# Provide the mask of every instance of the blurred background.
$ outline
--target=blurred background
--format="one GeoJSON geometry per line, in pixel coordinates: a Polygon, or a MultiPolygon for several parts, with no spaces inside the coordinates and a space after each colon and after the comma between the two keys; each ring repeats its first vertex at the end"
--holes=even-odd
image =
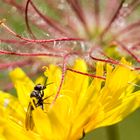
{"type": "MultiPolygon", "coordinates": [[[[126,14],[130,10],[132,13],[130,17],[125,19],[121,18],[119,20],[119,26],[117,21],[114,26],[105,38],[103,43],[99,42],[98,37],[100,31],[107,21],[107,19],[110,19],[112,15],[111,11],[114,7],[113,2],[117,4],[123,2],[120,0],[113,0],[112,5],[109,0],[102,1],[83,0],[79,1],[86,12],[85,13],[88,23],[88,29],[92,29],[93,25],[93,32],[91,31],[87,36],[87,31],[83,31],[83,24],[79,23],[75,17],[74,13],[68,6],[64,0],[35,0],[34,2],[37,8],[45,15],[52,18],[53,20],[48,19],[53,23],[46,24],[40,17],[35,10],[31,5],[28,7],[28,11],[25,15],[25,6],[27,1],[23,0],[0,0],[0,19],[6,19],[6,24],[13,30],[24,37],[34,38],[33,36],[38,39],[42,39],[43,38],[48,39],[53,38],[62,37],[66,34],[70,36],[86,38],[89,42],[83,47],[83,44],[75,42],[67,42],[59,43],[59,42],[54,45],[54,43],[42,44],[48,47],[42,48],[36,44],[32,44],[23,42],[22,41],[6,31],[0,26],[0,48],[1,50],[21,52],[31,53],[38,52],[42,52],[47,51],[51,53],[50,46],[54,46],[55,54],[57,48],[58,54],[65,54],[65,52],[76,50],[80,51],[81,53],[87,50],[87,46],[91,47],[94,38],[96,43],[104,45],[104,51],[110,56],[115,59],[122,58],[120,57],[124,56],[129,60],[136,66],[139,66],[139,62],[135,61],[135,59],[127,53],[115,48],[109,49],[106,47],[110,41],[114,32],[116,32],[117,28],[121,29],[128,24],[134,21],[139,21],[140,9],[140,0],[129,0],[125,1],[124,6],[124,10],[126,10],[126,14]],[[98,9],[101,15],[100,26],[98,27],[94,20],[95,19],[90,18],[92,13],[93,6],[97,11],[94,11],[94,15],[96,16],[98,9]],[[78,29],[70,27],[68,23],[74,22],[71,26],[78,24],[78,29]],[[29,21],[25,21],[26,14],[28,14],[29,21]],[[33,33],[32,35],[29,28],[27,26],[28,22],[33,33]],[[95,8],[98,5],[100,5],[100,9],[95,8]],[[134,6],[131,7],[126,7],[130,4],[134,6]],[[60,25],[66,26],[63,29],[60,25]],[[108,12],[108,18],[106,16],[108,12]],[[68,16],[70,18],[65,18],[68,16]],[[94,22],[94,25],[91,24],[94,22]],[[99,2],[97,5],[97,1],[99,2]],[[130,8],[134,8],[133,10],[130,8]]],[[[42,74],[42,66],[50,63],[54,63],[61,64],[62,61],[61,58],[50,57],[52,58],[36,57],[31,58],[29,57],[23,57],[4,55],[0,55],[0,90],[7,91],[16,96],[16,93],[10,80],[8,76],[8,72],[14,67],[19,66],[23,68],[27,73],[34,81],[37,76],[42,74]]],[[[103,128],[99,128],[87,134],[83,139],[86,140],[140,140],[140,134],[139,132],[140,128],[140,108],[137,111],[133,113],[124,120],[116,125],[103,128]],[[119,137],[113,138],[113,135],[116,135],[116,131],[118,136],[119,137]],[[111,137],[109,133],[113,133],[111,137]],[[116,130],[114,134],[113,130],[116,130]]],[[[135,37],[128,34],[119,40],[124,40],[130,45],[135,43],[139,44],[139,28],[137,28],[137,33],[133,32],[132,33],[135,37]],[[127,38],[128,40],[125,40],[127,38]]],[[[139,56],[138,45],[136,49],[137,53],[136,55],[139,56]]]]}

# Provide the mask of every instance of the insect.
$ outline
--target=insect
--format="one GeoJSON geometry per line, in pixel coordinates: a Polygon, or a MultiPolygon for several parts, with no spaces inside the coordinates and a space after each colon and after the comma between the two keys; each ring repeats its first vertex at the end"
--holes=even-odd
{"type": "Polygon", "coordinates": [[[42,111],[44,108],[43,103],[44,105],[44,100],[45,100],[50,97],[51,96],[49,96],[45,98],[43,98],[44,96],[44,89],[46,89],[46,86],[50,84],[51,84],[53,83],[45,84],[47,83],[47,79],[49,78],[46,78],[44,85],[38,84],[35,86],[33,91],[31,92],[30,97],[31,101],[29,102],[26,115],[25,124],[26,130],[30,130],[28,129],[32,130],[34,127],[34,123],[32,115],[32,111],[37,107],[41,107],[42,111]]]}

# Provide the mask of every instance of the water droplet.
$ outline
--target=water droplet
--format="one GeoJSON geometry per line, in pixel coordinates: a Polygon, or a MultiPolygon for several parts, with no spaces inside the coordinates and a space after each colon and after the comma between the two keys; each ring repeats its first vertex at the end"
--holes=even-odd
{"type": "Polygon", "coordinates": [[[128,7],[128,3],[124,3],[123,6],[124,7],[128,7]]]}

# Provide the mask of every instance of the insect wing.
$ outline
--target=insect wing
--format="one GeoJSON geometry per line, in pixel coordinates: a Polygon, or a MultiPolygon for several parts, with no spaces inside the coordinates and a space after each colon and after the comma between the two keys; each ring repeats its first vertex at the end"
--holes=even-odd
{"type": "Polygon", "coordinates": [[[34,126],[34,123],[32,115],[33,108],[31,104],[31,101],[28,106],[26,115],[25,124],[26,130],[30,130],[28,129],[32,130],[34,126]]]}

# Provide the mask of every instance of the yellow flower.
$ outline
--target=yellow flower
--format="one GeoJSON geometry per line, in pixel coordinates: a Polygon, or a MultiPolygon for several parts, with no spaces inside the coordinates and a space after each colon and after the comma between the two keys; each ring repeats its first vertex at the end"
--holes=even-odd
{"type": "MultiPolygon", "coordinates": [[[[87,76],[76,73],[69,71],[66,72],[65,79],[61,90],[59,95],[54,104],[51,104],[54,98],[59,86],[61,77],[61,69],[54,65],[50,65],[44,75],[48,77],[48,83],[54,82],[46,87],[45,92],[44,98],[47,97],[49,98],[43,101],[49,104],[44,104],[44,111],[39,107],[35,108],[32,112],[33,119],[35,125],[33,130],[27,131],[25,127],[25,119],[28,105],[30,101],[30,93],[32,92],[35,85],[19,67],[9,73],[17,91],[18,98],[11,95],[7,93],[0,91],[0,110],[1,114],[0,121],[0,139],[5,140],[11,139],[20,140],[60,140],[76,140],[81,138],[83,134],[95,129],[99,127],[106,126],[117,123],[123,119],[129,114],[139,107],[140,102],[140,91],[136,91],[134,84],[138,81],[139,75],[136,71],[129,69],[129,63],[122,59],[122,63],[128,66],[128,67],[122,66],[117,66],[114,68],[113,66],[99,62],[96,67],[96,75],[101,76],[106,75],[106,80],[96,78],[92,80],[87,76]]],[[[77,59],[73,68],[74,69],[83,72],[87,72],[87,66],[83,60],[77,59]]],[[[43,83],[42,77],[38,79],[36,83],[43,83]]]]}

